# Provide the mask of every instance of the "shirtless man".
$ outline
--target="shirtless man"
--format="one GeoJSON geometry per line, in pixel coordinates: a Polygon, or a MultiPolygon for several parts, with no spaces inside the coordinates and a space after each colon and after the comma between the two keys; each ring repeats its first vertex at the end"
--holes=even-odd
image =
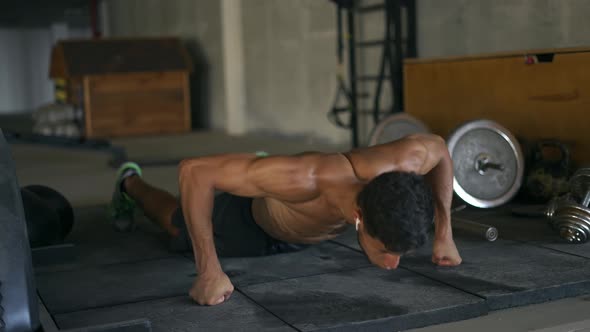
{"type": "Polygon", "coordinates": [[[450,208],[452,196],[452,163],[444,140],[438,136],[420,134],[382,145],[353,150],[347,153],[305,153],[292,156],[259,157],[253,154],[228,154],[188,159],[181,162],[179,168],[180,205],[174,196],[149,185],[141,179],[141,171],[137,165],[129,162],[120,169],[113,201],[113,216],[119,228],[129,228],[132,224],[126,223],[136,203],[145,214],[165,229],[173,238],[182,242],[183,232],[192,244],[198,274],[189,293],[193,300],[202,305],[216,305],[228,300],[234,288],[228,276],[222,271],[218,256],[252,256],[273,254],[298,250],[305,246],[334,238],[350,225],[357,229],[359,243],[367,257],[373,264],[386,269],[396,269],[403,254],[424,244],[433,221],[435,225],[432,262],[441,266],[455,266],[462,262],[453,240],[450,219],[450,208]],[[216,196],[216,190],[224,193],[216,196]]]}

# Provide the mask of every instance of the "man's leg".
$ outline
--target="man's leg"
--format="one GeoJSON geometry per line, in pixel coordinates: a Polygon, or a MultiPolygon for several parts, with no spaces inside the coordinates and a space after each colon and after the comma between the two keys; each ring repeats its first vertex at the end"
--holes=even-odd
{"type": "Polygon", "coordinates": [[[128,196],[134,200],[143,211],[146,216],[164,229],[173,237],[178,236],[179,229],[172,225],[172,217],[174,213],[179,207],[179,203],[176,197],[165,191],[150,185],[137,175],[133,175],[124,179],[122,185],[128,196]]]}
{"type": "Polygon", "coordinates": [[[117,174],[117,180],[115,186],[111,203],[111,215],[115,228],[121,231],[131,231],[134,227],[133,217],[136,206],[141,208],[146,216],[164,229],[168,233],[174,237],[178,236],[178,228],[172,225],[172,216],[179,207],[178,201],[172,194],[154,187],[148,184],[141,178],[142,172],[141,168],[136,164],[132,162],[127,162],[120,167],[117,174]]]}

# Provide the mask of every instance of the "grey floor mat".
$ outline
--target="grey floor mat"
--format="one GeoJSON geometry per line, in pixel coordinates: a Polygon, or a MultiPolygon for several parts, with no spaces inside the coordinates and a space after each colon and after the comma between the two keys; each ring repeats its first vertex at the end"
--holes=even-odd
{"type": "MultiPolygon", "coordinates": [[[[489,242],[475,236],[461,233],[455,235],[455,242],[463,260],[461,266],[450,268],[438,267],[431,263],[432,243],[413,254],[401,257],[400,266],[487,299],[488,306],[493,310],[542,302],[584,294],[590,292],[590,259],[531,244],[501,239],[494,242],[489,242]]],[[[332,241],[360,251],[355,232],[350,230],[332,241]]]]}
{"type": "Polygon", "coordinates": [[[128,304],[73,313],[57,315],[56,320],[60,328],[77,328],[91,325],[109,323],[133,319],[146,318],[151,321],[154,332],[164,332],[217,331],[221,332],[230,331],[271,331],[275,332],[294,331],[293,329],[238,292],[234,292],[229,301],[221,305],[209,307],[196,305],[186,296],[128,304]]]}
{"type": "Polygon", "coordinates": [[[431,248],[425,248],[414,254],[403,258],[400,263],[402,267],[419,273],[465,291],[485,298],[489,308],[493,310],[536,303],[584,294],[590,292],[590,260],[580,257],[548,249],[507,240],[498,240],[494,242],[481,241],[478,245],[462,246],[463,241],[459,237],[456,241],[461,254],[463,261],[460,266],[450,268],[438,267],[433,264],[424,264],[431,256],[431,248]]]}
{"type": "Polygon", "coordinates": [[[109,222],[107,206],[100,206],[74,208],[75,222],[72,231],[66,239],[66,243],[74,244],[74,261],[63,264],[37,267],[35,272],[42,273],[54,271],[78,269],[88,267],[127,262],[133,262],[173,256],[167,247],[167,236],[159,227],[146,219],[138,216],[137,221],[137,229],[133,232],[116,232],[109,222]]]}
{"type": "MultiPolygon", "coordinates": [[[[357,239],[357,233],[353,227],[349,227],[344,233],[332,240],[329,241],[352,249],[358,251],[363,251],[357,239]]],[[[480,246],[488,242],[481,239],[470,234],[461,234],[459,235],[455,234],[454,238],[459,250],[480,246]]],[[[429,235],[429,243],[425,246],[429,246],[430,249],[433,236],[432,231],[429,235]]],[[[403,262],[403,256],[402,259],[403,262]]]]}
{"type": "Polygon", "coordinates": [[[362,254],[332,243],[322,243],[303,250],[299,252],[262,257],[242,258],[225,258],[221,259],[223,268],[231,279],[235,286],[239,287],[284,279],[294,278],[360,268],[369,266],[370,262],[362,254]]]}
{"type": "MultiPolygon", "coordinates": [[[[542,247],[548,244],[525,243],[501,239],[492,243],[468,235],[456,235],[456,242],[464,260],[461,266],[453,268],[438,268],[430,262],[431,245],[402,258],[399,270],[386,271],[371,267],[360,249],[353,227],[334,240],[295,253],[253,258],[221,258],[222,265],[236,287],[234,295],[227,304],[217,307],[201,307],[193,304],[186,295],[195,277],[195,266],[190,254],[181,255],[168,253],[166,246],[166,237],[155,225],[143,220],[135,233],[116,233],[105,220],[103,207],[76,209],[78,221],[70,238],[79,251],[77,261],[73,264],[37,269],[37,282],[40,294],[51,313],[66,327],[73,327],[146,317],[153,320],[157,330],[233,330],[242,325],[245,330],[271,329],[288,330],[292,327],[301,330],[399,330],[474,317],[484,314],[489,310],[529,304],[582,294],[590,291],[590,267],[586,258],[542,247]]],[[[506,227],[512,225],[515,237],[525,224],[505,217],[506,227]]],[[[479,216],[494,223],[497,212],[487,211],[479,216]]],[[[545,233],[548,240],[553,233],[545,233]]]]}
{"type": "Polygon", "coordinates": [[[383,331],[393,331],[479,316],[487,311],[482,299],[444,285],[411,272],[402,270],[386,271],[371,267],[350,271],[340,272],[249,286],[242,290],[245,294],[283,320],[300,330],[305,331],[334,329],[340,331],[376,330],[383,331]]]}
{"type": "Polygon", "coordinates": [[[484,211],[471,209],[468,211],[462,211],[456,215],[466,216],[472,220],[488,224],[494,226],[498,229],[501,238],[511,240],[522,241],[544,247],[572,254],[590,258],[590,242],[582,244],[571,244],[567,243],[559,237],[558,231],[554,230],[550,227],[547,219],[536,217],[519,217],[511,213],[511,209],[518,205],[510,205],[501,208],[484,211]]]}
{"type": "Polygon", "coordinates": [[[188,294],[189,289],[192,284],[195,267],[193,262],[182,256],[160,259],[131,263],[105,265],[77,270],[60,271],[51,273],[38,274],[36,278],[39,293],[49,311],[53,314],[77,311],[97,307],[111,306],[120,304],[188,294]]]}

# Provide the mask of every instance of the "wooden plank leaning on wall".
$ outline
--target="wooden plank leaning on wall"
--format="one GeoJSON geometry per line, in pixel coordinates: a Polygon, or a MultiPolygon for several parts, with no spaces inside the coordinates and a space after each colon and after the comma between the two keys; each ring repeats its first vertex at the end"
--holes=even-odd
{"type": "Polygon", "coordinates": [[[547,138],[554,138],[562,140],[570,146],[573,160],[579,165],[590,164],[590,65],[590,48],[577,48],[508,53],[470,57],[415,60],[407,60],[404,66],[405,96],[405,110],[426,123],[433,132],[446,137],[458,126],[466,121],[481,118],[494,120],[511,130],[516,136],[528,140],[547,138]],[[527,55],[535,56],[548,62],[526,63],[527,55]]]}

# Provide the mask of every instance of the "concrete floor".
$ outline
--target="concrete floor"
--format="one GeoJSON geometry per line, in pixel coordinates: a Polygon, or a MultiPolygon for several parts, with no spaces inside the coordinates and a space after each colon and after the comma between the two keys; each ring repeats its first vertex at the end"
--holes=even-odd
{"type": "MultiPolygon", "coordinates": [[[[75,206],[88,206],[107,203],[110,198],[115,171],[107,165],[109,158],[106,154],[89,151],[72,150],[42,146],[14,144],[12,150],[21,186],[32,184],[43,184],[51,186],[63,193],[75,206]]],[[[113,144],[125,146],[131,159],[151,160],[162,159],[181,159],[185,157],[224,152],[246,152],[265,150],[273,154],[284,153],[292,153],[311,150],[332,151],[342,150],[346,147],[323,146],[310,142],[275,137],[253,136],[237,138],[213,132],[199,132],[181,136],[166,136],[155,138],[138,138],[114,140],[113,144]]],[[[434,331],[530,331],[547,328],[551,331],[588,331],[581,326],[587,327],[590,317],[590,296],[586,296],[561,300],[548,303],[492,312],[489,315],[468,320],[413,330],[425,332],[434,331]],[[580,322],[576,328],[563,325],[580,322]]],[[[176,176],[176,166],[145,168],[145,177],[148,181],[173,193],[177,193],[176,176]]]]}
{"type": "MultiPolygon", "coordinates": [[[[32,184],[42,184],[50,186],[62,192],[75,206],[88,206],[106,203],[110,198],[115,177],[115,170],[108,166],[110,154],[89,150],[77,150],[27,144],[12,144],[12,151],[17,170],[17,174],[21,186],[32,184]]],[[[314,150],[321,151],[344,151],[347,147],[324,145],[311,141],[273,136],[253,135],[246,137],[233,137],[217,132],[196,132],[186,135],[174,135],[155,137],[129,138],[112,140],[113,145],[124,147],[130,160],[138,161],[179,160],[185,158],[220,153],[265,151],[272,154],[288,154],[314,150]]],[[[165,166],[144,168],[144,179],[155,185],[176,194],[178,190],[177,183],[176,165],[172,164],[165,166]]]]}

